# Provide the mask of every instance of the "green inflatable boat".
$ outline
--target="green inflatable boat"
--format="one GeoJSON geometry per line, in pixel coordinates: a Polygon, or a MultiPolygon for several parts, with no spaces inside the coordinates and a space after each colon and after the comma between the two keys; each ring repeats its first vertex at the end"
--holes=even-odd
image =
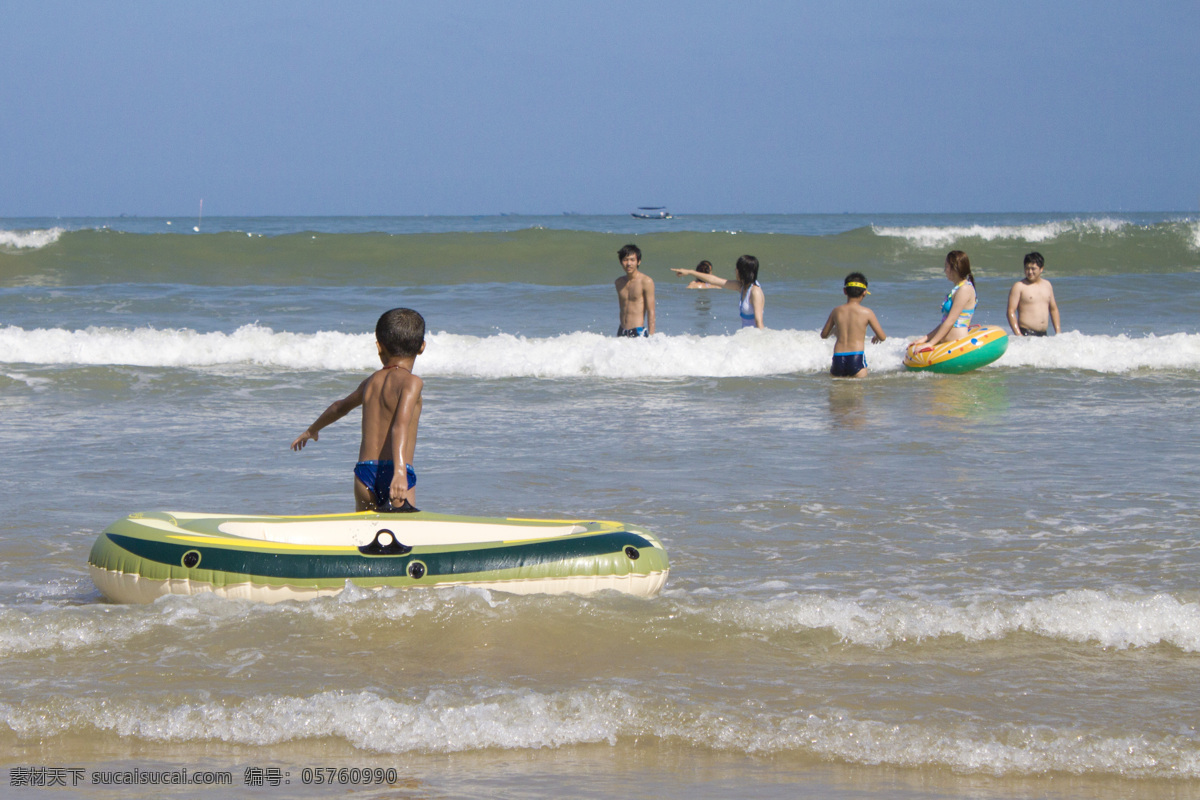
{"type": "Polygon", "coordinates": [[[338,595],[349,583],[365,588],[473,585],[514,594],[589,594],[607,589],[648,598],[657,595],[670,572],[667,554],[659,540],[646,531],[617,522],[474,518],[422,512],[406,514],[359,513],[310,516],[244,516],[175,512],[135,513],[109,526],[94,543],[88,565],[97,588],[113,602],[146,603],[164,595],[212,592],[225,597],[274,602],[338,595]]]}

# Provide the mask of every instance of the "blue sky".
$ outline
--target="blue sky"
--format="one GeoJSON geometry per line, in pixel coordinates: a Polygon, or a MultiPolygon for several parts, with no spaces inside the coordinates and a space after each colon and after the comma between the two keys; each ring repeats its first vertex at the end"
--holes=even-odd
{"type": "Polygon", "coordinates": [[[1200,2],[595,2],[147,2],[101,3],[0,0],[5,40],[0,57],[0,216],[190,215],[203,197],[206,215],[389,215],[529,213],[626,213],[637,205],[665,204],[678,213],[766,213],[1195,210],[1200,202],[1200,2]]]}

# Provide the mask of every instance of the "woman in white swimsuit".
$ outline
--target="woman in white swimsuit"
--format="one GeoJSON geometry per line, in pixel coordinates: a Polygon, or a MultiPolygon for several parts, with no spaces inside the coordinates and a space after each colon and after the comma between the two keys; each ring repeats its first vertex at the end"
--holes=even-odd
{"type": "Polygon", "coordinates": [[[747,327],[764,328],[763,319],[763,311],[765,304],[765,295],[761,286],[757,280],[759,265],[758,259],[750,255],[744,255],[738,259],[736,266],[738,279],[725,279],[693,270],[672,268],[673,273],[683,276],[689,276],[713,286],[740,291],[739,311],[743,328],[747,327]]]}

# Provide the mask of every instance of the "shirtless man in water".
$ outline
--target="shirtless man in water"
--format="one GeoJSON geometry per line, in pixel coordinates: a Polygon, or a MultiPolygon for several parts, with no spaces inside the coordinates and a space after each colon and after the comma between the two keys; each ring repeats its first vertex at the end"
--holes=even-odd
{"type": "Polygon", "coordinates": [[[1007,317],[1014,336],[1046,336],[1051,321],[1056,334],[1060,333],[1060,317],[1052,286],[1049,281],[1042,278],[1044,259],[1040,253],[1032,252],[1024,257],[1024,279],[1015,283],[1010,291],[1007,310],[1007,317]]]}
{"type": "Polygon", "coordinates": [[[626,274],[614,282],[618,297],[620,322],[617,337],[635,337],[648,336],[655,333],[655,306],[654,283],[651,278],[640,271],[641,251],[636,245],[628,244],[620,249],[618,254],[621,265],[626,274]]]}

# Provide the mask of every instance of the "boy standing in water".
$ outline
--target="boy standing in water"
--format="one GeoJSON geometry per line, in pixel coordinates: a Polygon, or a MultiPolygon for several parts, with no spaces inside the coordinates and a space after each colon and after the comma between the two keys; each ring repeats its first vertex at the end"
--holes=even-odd
{"type": "Polygon", "coordinates": [[[619,302],[619,321],[618,337],[633,337],[648,336],[655,333],[655,306],[654,283],[651,278],[640,271],[641,251],[636,245],[628,244],[620,249],[618,253],[620,263],[625,272],[625,276],[616,280],[615,286],[619,302]]]}
{"type": "Polygon", "coordinates": [[[869,294],[866,277],[861,273],[853,272],[845,278],[843,291],[847,298],[846,302],[832,310],[820,335],[822,339],[828,338],[836,328],[837,334],[830,374],[836,377],[864,377],[869,373],[865,356],[865,335],[868,325],[874,333],[872,343],[877,344],[885,340],[886,336],[873,311],[862,305],[864,295],[869,294]]]}
{"type": "Polygon", "coordinates": [[[1007,317],[1014,336],[1046,336],[1051,320],[1056,334],[1060,333],[1060,319],[1052,285],[1041,277],[1044,270],[1044,258],[1039,252],[1031,252],[1024,257],[1024,279],[1015,283],[1010,291],[1007,310],[1007,317]]]}
{"type": "Polygon", "coordinates": [[[360,451],[355,469],[354,491],[357,511],[414,511],[416,476],[412,466],[422,401],[423,380],[412,374],[415,358],[424,351],[425,322],[419,313],[410,309],[398,308],[384,313],[378,321],[376,329],[377,348],[382,367],[366,379],[348,396],[331,404],[290,446],[295,451],[302,450],[309,440],[317,441],[319,431],[361,405],[363,409],[360,451]]]}

